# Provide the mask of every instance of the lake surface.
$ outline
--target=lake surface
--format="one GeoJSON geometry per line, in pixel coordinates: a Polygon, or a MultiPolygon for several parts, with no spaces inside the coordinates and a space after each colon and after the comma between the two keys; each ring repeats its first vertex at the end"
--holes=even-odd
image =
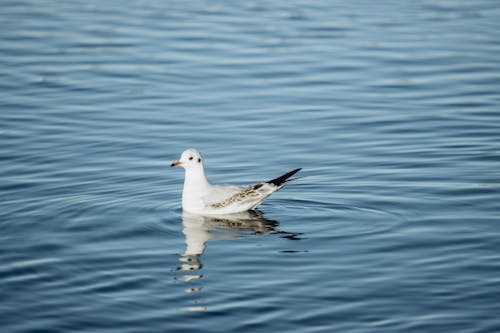
{"type": "Polygon", "coordinates": [[[11,1],[0,2],[0,257],[0,331],[13,333],[69,332],[500,332],[500,3],[496,1],[243,1],[11,1]],[[273,195],[253,214],[212,218],[181,213],[183,170],[168,167],[188,147],[196,147],[204,155],[208,178],[215,183],[249,184],[271,179],[300,166],[299,179],[273,195]]]}

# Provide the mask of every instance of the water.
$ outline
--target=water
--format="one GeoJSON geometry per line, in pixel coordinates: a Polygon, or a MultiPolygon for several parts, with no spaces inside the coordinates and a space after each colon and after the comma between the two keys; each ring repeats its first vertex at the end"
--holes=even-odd
{"type": "Polygon", "coordinates": [[[3,1],[0,5],[0,286],[0,327],[2,332],[492,332],[500,331],[500,76],[500,6],[497,1],[328,2],[316,1],[233,2],[229,1],[132,1],[32,1],[3,1]],[[187,147],[197,147],[204,155],[209,179],[216,183],[233,182],[247,184],[269,179],[301,166],[300,178],[269,198],[254,215],[213,219],[183,215],[180,206],[183,172],[168,166],[187,147]]]}

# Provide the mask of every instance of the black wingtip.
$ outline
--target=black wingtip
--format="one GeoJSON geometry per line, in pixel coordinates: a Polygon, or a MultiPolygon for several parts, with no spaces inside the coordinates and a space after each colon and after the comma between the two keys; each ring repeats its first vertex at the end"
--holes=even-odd
{"type": "Polygon", "coordinates": [[[267,182],[276,186],[279,186],[283,184],[293,175],[302,169],[303,168],[298,168],[296,169],[291,171],[281,176],[267,182]]]}

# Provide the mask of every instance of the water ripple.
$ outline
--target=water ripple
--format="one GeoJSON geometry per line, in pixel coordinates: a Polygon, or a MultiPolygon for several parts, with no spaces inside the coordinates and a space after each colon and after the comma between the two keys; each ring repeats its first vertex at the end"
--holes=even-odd
{"type": "Polygon", "coordinates": [[[5,332],[107,332],[220,331],[354,332],[499,331],[498,310],[499,162],[500,10],[496,1],[396,2],[327,3],[320,1],[260,2],[163,2],[71,1],[2,1],[0,16],[0,169],[3,177],[0,186],[0,299],[0,325],[5,332]],[[182,174],[167,167],[186,147],[198,147],[205,155],[208,177],[212,182],[251,184],[301,166],[302,177],[268,199],[257,217],[186,218],[181,211],[182,174]]]}

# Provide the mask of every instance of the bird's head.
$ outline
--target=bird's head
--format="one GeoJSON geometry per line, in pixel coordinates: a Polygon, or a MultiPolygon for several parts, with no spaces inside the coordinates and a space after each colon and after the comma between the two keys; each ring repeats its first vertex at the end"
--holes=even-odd
{"type": "Polygon", "coordinates": [[[203,159],[201,155],[196,149],[191,148],[186,150],[181,154],[181,156],[179,160],[172,163],[171,167],[177,166],[181,166],[187,170],[188,169],[203,168],[203,159]]]}

